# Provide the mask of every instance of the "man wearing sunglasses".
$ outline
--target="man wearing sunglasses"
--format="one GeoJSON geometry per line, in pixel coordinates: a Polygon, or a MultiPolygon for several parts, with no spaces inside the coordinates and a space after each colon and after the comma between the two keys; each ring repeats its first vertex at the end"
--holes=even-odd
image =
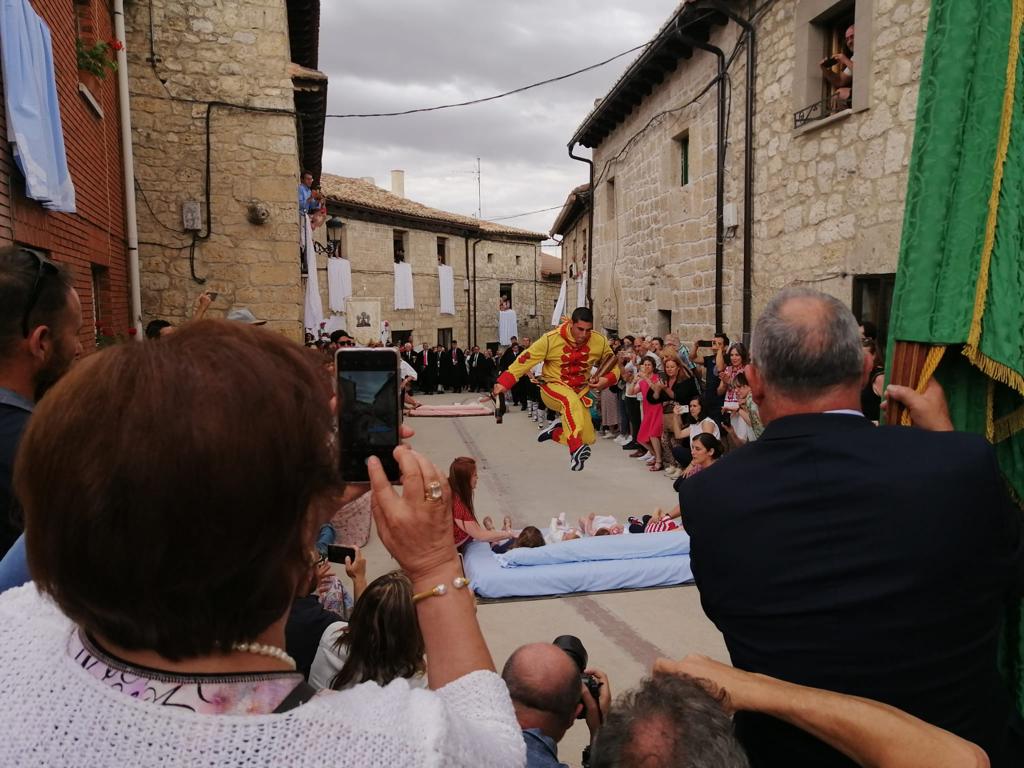
{"type": "Polygon", "coordinates": [[[22,521],[13,496],[12,485],[13,462],[17,446],[36,402],[64,375],[83,350],[78,334],[82,325],[81,304],[68,270],[31,249],[15,246],[0,249],[0,556],[7,553],[22,532],[22,521]]]}

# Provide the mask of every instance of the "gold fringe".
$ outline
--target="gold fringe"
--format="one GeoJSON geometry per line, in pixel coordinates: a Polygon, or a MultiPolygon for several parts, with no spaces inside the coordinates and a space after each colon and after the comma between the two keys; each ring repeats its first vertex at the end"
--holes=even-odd
{"type": "MultiPolygon", "coordinates": [[[[917,383],[915,389],[919,394],[923,393],[929,381],[933,376],[944,354],[946,347],[942,345],[930,347],[926,359],[917,383]]],[[[909,410],[905,409],[901,412],[900,424],[903,426],[912,426],[909,410]]]]}
{"type": "Polygon", "coordinates": [[[980,357],[979,347],[981,335],[981,326],[986,304],[992,253],[999,209],[999,199],[1013,118],[1017,68],[1020,51],[1021,28],[1024,23],[1024,0],[1013,0],[1008,59],[999,134],[985,230],[984,244],[980,262],[974,309],[967,344],[974,353],[967,356],[974,362],[976,357],[980,357]]]}
{"type": "Polygon", "coordinates": [[[986,438],[990,444],[995,444],[994,408],[995,380],[990,377],[987,382],[986,404],[985,417],[986,438]]]}
{"type": "Polygon", "coordinates": [[[996,361],[982,353],[979,348],[968,343],[964,347],[962,352],[974,366],[978,368],[988,377],[1015,390],[1024,396],[1024,376],[1020,373],[1002,363],[996,361]]]}
{"type": "Polygon", "coordinates": [[[1024,405],[1016,410],[994,422],[994,443],[1001,442],[1011,437],[1018,432],[1024,429],[1024,405]]]}

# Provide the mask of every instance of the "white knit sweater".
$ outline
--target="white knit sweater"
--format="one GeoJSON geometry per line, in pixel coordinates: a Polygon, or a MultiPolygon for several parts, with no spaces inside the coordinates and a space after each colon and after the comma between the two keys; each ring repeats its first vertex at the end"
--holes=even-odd
{"type": "Polygon", "coordinates": [[[519,767],[525,764],[524,743],[505,684],[497,674],[482,671],[469,674],[436,691],[411,689],[403,680],[382,688],[370,682],[347,691],[322,694],[288,713],[275,715],[203,715],[140,701],[99,682],[67,656],[67,643],[74,626],[48,598],[29,585],[0,594],[0,674],[3,705],[0,709],[0,766],[147,766],[204,768],[302,766],[325,768],[388,766],[470,766],[519,767]]]}

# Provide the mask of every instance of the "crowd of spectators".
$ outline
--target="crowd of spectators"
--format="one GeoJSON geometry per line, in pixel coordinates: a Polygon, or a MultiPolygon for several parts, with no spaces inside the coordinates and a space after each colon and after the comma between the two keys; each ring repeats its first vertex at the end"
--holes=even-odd
{"type": "MultiPolygon", "coordinates": [[[[276,333],[248,323],[200,319],[147,343],[120,343],[80,361],[81,305],[67,272],[38,253],[15,247],[0,252],[0,484],[7,556],[22,542],[22,562],[1,564],[0,650],[5,706],[0,713],[0,765],[116,765],[559,766],[558,743],[579,718],[592,737],[581,761],[592,766],[820,766],[792,732],[862,766],[1020,766],[1019,724],[995,675],[999,601],[1021,593],[1020,525],[997,482],[984,488],[984,517],[970,516],[959,498],[941,501],[951,482],[995,479],[994,463],[983,440],[953,432],[939,392],[895,391],[922,429],[878,430],[851,413],[873,367],[843,310],[816,294],[783,295],[759,322],[746,385],[740,378],[747,351],[722,336],[684,356],[677,340],[624,338],[619,343],[627,380],[608,408],[627,429],[604,429],[629,447],[643,435],[655,463],[673,453],[686,478],[681,507],[705,498],[691,525],[694,570],[707,612],[722,629],[738,669],[697,656],[658,661],[638,688],[614,699],[610,675],[591,666],[573,638],[527,644],[512,654],[498,675],[453,538],[489,530],[472,528],[476,466],[458,459],[446,476],[422,453],[404,444],[395,450],[403,492],[398,493],[375,458],[368,462],[370,484],[343,484],[338,477],[336,417],[322,359],[276,333]],[[826,523],[782,554],[762,544],[830,511],[807,505],[821,489],[804,477],[812,466],[845,497],[856,495],[836,478],[835,431],[817,435],[816,449],[831,465],[802,454],[811,422],[860,435],[846,451],[860,478],[864,453],[886,461],[910,447],[955,463],[961,473],[928,489],[926,509],[943,513],[930,529],[925,515],[907,510],[919,543],[894,518],[837,532],[826,523]],[[367,584],[362,553],[345,560],[351,603],[319,555],[318,540],[334,511],[370,493],[378,536],[400,568],[367,584]],[[856,548],[873,576],[843,585],[823,569],[838,561],[839,544],[866,535],[883,536],[894,557],[879,560],[870,545],[856,548]],[[749,412],[748,384],[761,409],[764,439],[741,451],[723,414],[749,412]],[[762,499],[751,496],[761,473],[786,465],[773,451],[785,451],[791,472],[770,475],[781,486],[762,499]],[[818,350],[797,366],[794,337],[818,350]],[[892,612],[918,616],[927,608],[935,613],[917,628],[892,612]],[[865,607],[892,606],[874,627],[865,607]],[[468,512],[453,532],[454,498],[468,512]],[[806,366],[823,359],[837,362],[837,371],[806,366]],[[718,484],[737,471],[750,473],[735,485],[718,484]],[[718,430],[736,453],[723,460],[718,430]],[[853,692],[850,677],[873,683],[853,692]],[[740,547],[763,546],[761,559],[740,547]],[[804,385],[786,378],[802,370],[804,385]]],[[[922,469],[912,482],[918,491],[930,476],[922,469]]]]}

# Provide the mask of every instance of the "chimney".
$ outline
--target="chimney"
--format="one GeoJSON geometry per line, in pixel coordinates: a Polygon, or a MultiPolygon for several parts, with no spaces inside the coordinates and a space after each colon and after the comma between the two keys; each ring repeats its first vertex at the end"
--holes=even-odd
{"type": "Polygon", "coordinates": [[[391,190],[392,194],[405,198],[405,193],[404,185],[405,179],[404,170],[391,170],[391,190]]]}

